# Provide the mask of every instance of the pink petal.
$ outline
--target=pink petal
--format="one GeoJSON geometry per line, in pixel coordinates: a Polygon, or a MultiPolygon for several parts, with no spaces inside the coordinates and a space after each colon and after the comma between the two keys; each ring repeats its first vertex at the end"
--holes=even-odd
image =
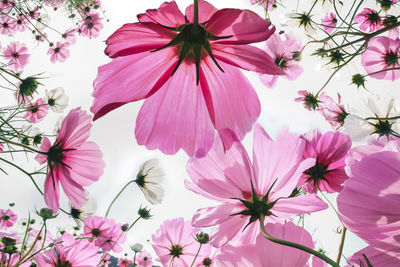
{"type": "Polygon", "coordinates": [[[192,219],[192,225],[196,227],[207,227],[216,225],[224,222],[232,218],[231,215],[241,211],[245,209],[238,204],[240,203],[223,203],[223,204],[213,207],[198,209],[194,215],[192,219]]]}
{"type": "Polygon", "coordinates": [[[220,250],[219,254],[216,259],[215,266],[233,267],[242,266],[260,267],[264,267],[256,253],[256,248],[254,245],[242,246],[234,247],[230,245],[227,245],[220,250]]]}
{"type": "MultiPolygon", "coordinates": [[[[183,62],[176,72],[157,93],[147,99],[142,106],[137,119],[135,133],[138,144],[144,145],[149,149],[158,149],[167,154],[175,154],[181,147],[189,156],[196,155],[204,155],[210,148],[213,142],[214,136],[214,132],[200,88],[195,85],[196,78],[195,65],[183,62]]],[[[152,70],[147,70],[154,73],[154,62],[152,62],[152,70]]],[[[166,64],[161,60],[159,64],[166,64]]]]}
{"type": "Polygon", "coordinates": [[[72,204],[74,207],[79,209],[86,201],[86,194],[84,188],[79,184],[72,180],[70,176],[69,171],[66,167],[60,167],[60,179],[59,179],[64,192],[66,196],[70,199],[72,204]]]}
{"type": "Polygon", "coordinates": [[[46,205],[54,212],[58,212],[59,208],[59,193],[60,195],[59,185],[60,175],[62,175],[61,167],[57,166],[55,166],[55,167],[52,171],[52,175],[49,167],[44,186],[44,197],[46,205]]]}
{"type": "Polygon", "coordinates": [[[246,223],[247,217],[248,216],[236,215],[234,216],[233,216],[228,220],[221,224],[214,230],[212,235],[211,238],[211,244],[215,247],[221,247],[228,243],[239,231],[246,223]]]}
{"type": "MultiPolygon", "coordinates": [[[[42,142],[40,147],[40,151],[47,152],[51,146],[51,142],[50,141],[47,137],[43,137],[42,142]]],[[[47,155],[46,154],[42,154],[38,153],[35,157],[35,161],[36,160],[41,164],[42,164],[46,163],[47,159],[47,155]]]]}
{"type": "Polygon", "coordinates": [[[139,14],[137,17],[140,22],[152,22],[156,24],[160,24],[164,26],[172,27],[176,27],[180,25],[185,24],[185,19],[183,15],[179,9],[175,1],[165,2],[157,9],[151,9],[147,10],[145,14],[139,14]]]}
{"type": "MultiPolygon", "coordinates": [[[[205,1],[201,0],[199,0],[198,7],[198,22],[201,23],[208,21],[217,10],[213,5],[205,1]]],[[[193,4],[187,7],[185,11],[185,14],[189,22],[193,22],[194,16],[194,8],[193,4]]]]}
{"type": "Polygon", "coordinates": [[[149,52],[145,52],[124,57],[114,59],[109,63],[100,67],[97,78],[94,82],[94,90],[93,95],[95,99],[91,109],[94,114],[94,121],[114,109],[127,103],[139,100],[148,97],[159,89],[169,79],[177,60],[175,53],[173,48],[167,48],[154,53],[149,52]]]}

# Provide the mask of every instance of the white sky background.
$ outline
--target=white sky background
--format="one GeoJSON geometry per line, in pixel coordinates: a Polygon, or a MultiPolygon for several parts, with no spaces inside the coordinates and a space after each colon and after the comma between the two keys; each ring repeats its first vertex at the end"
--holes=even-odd
{"type": "MultiPolygon", "coordinates": [[[[189,156],[182,152],[172,156],[165,155],[158,151],[149,151],[143,146],[137,145],[134,135],[135,121],[143,101],[139,101],[122,106],[93,123],[90,139],[98,144],[103,152],[106,165],[105,172],[99,181],[88,188],[91,194],[98,202],[98,215],[104,216],[107,206],[120,189],[131,179],[135,177],[140,165],[145,161],[152,158],[158,158],[166,174],[164,185],[166,192],[162,205],[150,207],[154,218],[148,221],[139,221],[129,234],[128,244],[139,242],[150,248],[147,241],[164,220],[182,216],[190,220],[196,209],[213,205],[212,201],[186,190],[183,185],[184,179],[188,178],[185,168],[189,156]]],[[[104,40],[124,23],[137,22],[136,15],[150,8],[158,8],[163,0],[142,1],[138,0],[102,0],[103,7],[110,22],[105,22],[99,38],[93,40],[78,38],[78,43],[71,47],[71,57],[64,63],[51,64],[47,52],[48,48],[46,44],[42,44],[34,50],[31,61],[23,74],[30,75],[41,73],[50,78],[43,81],[46,86],[39,90],[40,96],[44,97],[44,88],[52,89],[58,86],[64,87],[70,99],[68,110],[78,106],[88,111],[92,103],[92,83],[97,73],[97,67],[110,61],[104,54],[105,45],[104,40]]],[[[303,133],[316,128],[325,131],[331,130],[330,126],[319,114],[310,112],[304,109],[301,104],[294,102],[298,90],[310,90],[316,92],[328,77],[328,70],[319,68],[321,63],[307,56],[312,50],[305,50],[301,64],[306,71],[294,83],[280,78],[275,88],[269,90],[259,81],[257,73],[246,73],[259,96],[262,106],[262,110],[259,122],[273,138],[283,126],[288,126],[292,132],[303,133]]],[[[43,198],[34,188],[28,177],[6,166],[9,176],[0,173],[0,208],[7,208],[9,202],[16,202],[14,209],[21,219],[35,208],[39,209],[44,206],[43,198]]],[[[328,210],[306,217],[305,226],[312,233],[317,245],[327,251],[329,256],[335,259],[340,236],[334,232],[340,223],[332,210],[328,210]]],[[[111,211],[110,216],[120,222],[131,222],[137,217],[136,213],[140,205],[149,206],[138,187],[132,183],[118,200],[111,211]]],[[[334,98],[339,89],[345,103],[353,103],[363,95],[371,95],[366,91],[350,85],[349,69],[345,69],[331,81],[326,91],[334,98]]],[[[250,0],[209,0],[216,8],[232,7],[252,10],[263,16],[265,11],[260,7],[250,5],[250,0]]],[[[369,79],[367,85],[369,90],[385,94],[398,94],[399,82],[385,82],[369,79]]],[[[345,244],[344,255],[349,256],[364,246],[363,242],[350,233],[345,244]]],[[[49,112],[48,118],[38,125],[44,132],[51,133],[58,114],[49,112]]],[[[58,220],[48,222],[54,228],[58,223],[66,227],[75,223],[61,213],[58,220]]],[[[0,104],[4,105],[13,101],[13,95],[7,91],[1,91],[0,104]]],[[[19,161],[29,170],[39,166],[31,157],[28,163],[23,155],[19,161]]],[[[243,141],[250,152],[252,144],[252,132],[243,141]]],[[[178,5],[182,10],[193,1],[177,0],[178,5]]],[[[30,34],[26,33],[19,40],[28,43],[32,49],[30,34]]],[[[318,7],[314,13],[318,20],[325,15],[318,7]]],[[[67,208],[67,201],[62,193],[61,207],[67,208]]],[[[38,184],[43,187],[44,177],[38,177],[38,184]]],[[[282,17],[275,16],[273,22],[279,21],[282,17]]],[[[358,64],[357,70],[363,73],[362,67],[358,64]]],[[[133,254],[126,245],[124,251],[133,254]]],[[[3,37],[2,46],[8,42],[3,37]]],[[[313,1],[305,1],[307,7],[313,1]]],[[[60,25],[59,29],[65,29],[66,25],[60,25]]],[[[331,199],[336,199],[334,194],[331,199]]],[[[280,13],[288,13],[289,10],[280,13]]]]}

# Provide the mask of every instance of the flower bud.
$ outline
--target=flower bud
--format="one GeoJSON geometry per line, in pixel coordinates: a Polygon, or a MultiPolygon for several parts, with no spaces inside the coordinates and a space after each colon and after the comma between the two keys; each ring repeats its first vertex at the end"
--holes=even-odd
{"type": "Polygon", "coordinates": [[[209,243],[210,239],[208,234],[203,232],[199,232],[201,233],[197,233],[196,236],[196,241],[197,241],[201,244],[205,244],[209,243]]]}
{"type": "Polygon", "coordinates": [[[54,214],[52,210],[48,208],[43,208],[38,212],[37,210],[36,213],[37,215],[41,217],[42,217],[42,218],[45,222],[46,220],[56,218],[58,214],[54,214]]]}
{"type": "Polygon", "coordinates": [[[130,246],[130,247],[132,250],[133,251],[137,253],[142,251],[143,249],[143,245],[140,244],[140,243],[136,243],[130,246]]]}
{"type": "Polygon", "coordinates": [[[150,209],[147,209],[146,207],[144,208],[139,208],[138,213],[138,215],[142,218],[146,220],[151,218],[152,215],[150,213],[150,209]]]}

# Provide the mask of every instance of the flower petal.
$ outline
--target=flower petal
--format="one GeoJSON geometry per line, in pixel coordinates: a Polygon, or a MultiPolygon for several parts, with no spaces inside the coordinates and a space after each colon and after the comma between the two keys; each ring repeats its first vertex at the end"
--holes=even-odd
{"type": "Polygon", "coordinates": [[[176,27],[180,25],[185,24],[185,19],[183,15],[179,9],[175,1],[165,2],[157,9],[149,9],[144,13],[137,16],[138,20],[143,23],[144,22],[152,22],[156,24],[160,24],[164,26],[172,27],[176,27]]]}
{"type": "MultiPolygon", "coordinates": [[[[201,23],[208,21],[217,10],[213,5],[205,1],[201,0],[199,0],[198,5],[198,22],[201,23]]],[[[187,7],[185,11],[185,15],[189,22],[193,22],[194,16],[194,5],[192,4],[187,7]]]]}
{"type": "Polygon", "coordinates": [[[207,227],[216,225],[224,222],[232,218],[231,215],[241,211],[244,209],[237,203],[224,203],[218,206],[199,209],[197,210],[192,219],[192,225],[196,227],[207,227]]]}

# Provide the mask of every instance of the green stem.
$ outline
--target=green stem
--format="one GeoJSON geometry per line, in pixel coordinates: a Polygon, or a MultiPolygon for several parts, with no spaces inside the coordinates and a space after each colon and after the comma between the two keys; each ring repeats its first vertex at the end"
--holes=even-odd
{"type": "Polygon", "coordinates": [[[327,202],[332,209],[333,209],[341,224],[343,225],[342,221],[337,210],[336,209],[327,197],[323,193],[319,188],[319,187],[318,185],[318,190],[319,192],[322,196],[327,202]]]}
{"type": "Polygon", "coordinates": [[[341,238],[340,245],[339,243],[338,253],[336,261],[337,264],[339,264],[341,259],[342,254],[344,246],[345,236],[346,236],[347,228],[345,227],[343,227],[341,238]]]}
{"type": "Polygon", "coordinates": [[[133,267],[136,267],[136,257],[137,253],[135,250],[133,262],[133,267]]]}
{"type": "Polygon", "coordinates": [[[198,0],[194,0],[194,15],[193,24],[197,25],[198,23],[198,0]]]}
{"type": "Polygon", "coordinates": [[[283,240],[273,237],[266,232],[264,224],[264,216],[263,214],[260,218],[260,225],[261,231],[265,238],[272,242],[283,245],[299,249],[300,250],[304,251],[313,255],[323,260],[332,266],[337,267],[341,267],[337,263],[328,257],[324,254],[316,251],[308,247],[295,243],[289,241],[283,240]]]}
{"type": "Polygon", "coordinates": [[[20,78],[20,77],[13,73],[5,69],[0,67],[0,71],[1,71],[21,81],[23,80],[20,78]]]}
{"type": "Polygon", "coordinates": [[[198,256],[202,246],[202,244],[201,242],[198,250],[190,266],[191,267],[194,265],[195,261],[198,256]]]}
{"type": "Polygon", "coordinates": [[[135,180],[132,180],[128,182],[119,192],[114,198],[110,204],[106,212],[105,217],[106,219],[108,215],[112,206],[117,199],[127,187],[129,185],[133,182],[135,182],[135,180]]]}
{"type": "Polygon", "coordinates": [[[39,154],[46,154],[48,153],[38,150],[34,149],[29,146],[19,143],[6,139],[2,137],[0,137],[0,141],[2,141],[2,142],[18,146],[25,148],[30,151],[35,152],[39,154]]]}

